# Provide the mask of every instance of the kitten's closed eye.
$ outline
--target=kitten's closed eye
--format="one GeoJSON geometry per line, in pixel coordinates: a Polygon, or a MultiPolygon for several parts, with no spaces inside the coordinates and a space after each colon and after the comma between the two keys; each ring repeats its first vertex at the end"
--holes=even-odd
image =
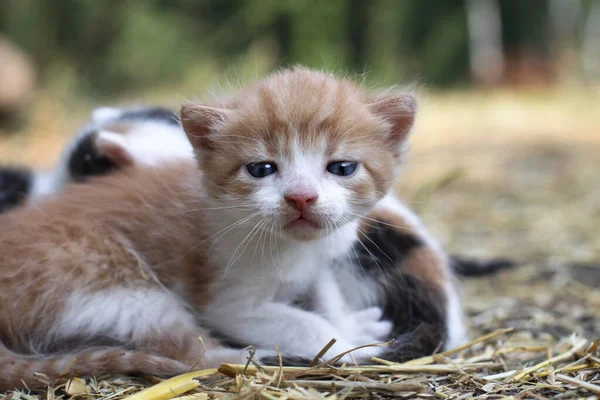
{"type": "Polygon", "coordinates": [[[342,176],[349,176],[353,174],[356,170],[358,166],[358,163],[354,161],[337,161],[329,164],[326,166],[327,171],[335,175],[342,176]]]}
{"type": "Polygon", "coordinates": [[[271,175],[277,172],[277,167],[275,163],[271,162],[259,162],[257,163],[250,163],[246,165],[246,169],[251,176],[257,178],[263,178],[267,176],[271,175]]]}

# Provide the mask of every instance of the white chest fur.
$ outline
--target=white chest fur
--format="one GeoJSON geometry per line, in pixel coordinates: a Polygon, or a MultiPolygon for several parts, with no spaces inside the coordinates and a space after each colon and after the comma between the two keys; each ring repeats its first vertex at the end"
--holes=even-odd
{"type": "Polygon", "coordinates": [[[232,303],[257,304],[267,301],[274,301],[289,303],[312,287],[324,271],[330,268],[335,258],[349,251],[356,236],[357,221],[345,225],[330,235],[316,240],[304,242],[271,237],[266,238],[257,234],[234,255],[234,250],[248,234],[248,229],[242,229],[216,242],[209,251],[211,265],[224,266],[217,277],[211,297],[211,307],[231,306],[232,303]]]}

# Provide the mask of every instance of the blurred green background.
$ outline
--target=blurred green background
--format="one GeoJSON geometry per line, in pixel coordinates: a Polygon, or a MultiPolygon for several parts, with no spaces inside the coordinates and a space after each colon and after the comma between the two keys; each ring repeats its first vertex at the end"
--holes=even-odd
{"type": "Polygon", "coordinates": [[[1,0],[0,5],[0,32],[21,48],[30,58],[43,86],[66,80],[74,93],[102,99],[132,91],[137,92],[159,87],[179,87],[225,76],[240,79],[261,75],[277,67],[301,63],[308,66],[352,73],[367,73],[368,80],[384,85],[417,80],[428,86],[448,88],[481,84],[540,84],[572,79],[584,82],[598,79],[600,22],[598,0],[352,0],[143,0],[1,0]]]}

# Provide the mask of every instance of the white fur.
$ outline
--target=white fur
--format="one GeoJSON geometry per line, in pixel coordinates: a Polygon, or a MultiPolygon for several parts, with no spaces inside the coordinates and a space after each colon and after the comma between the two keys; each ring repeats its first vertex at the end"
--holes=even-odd
{"type": "Polygon", "coordinates": [[[191,159],[193,155],[192,147],[180,126],[154,121],[137,122],[130,131],[124,134],[120,134],[102,130],[98,133],[99,139],[113,142],[123,148],[131,157],[134,163],[144,165],[155,165],[166,161],[178,159],[191,159]]]}
{"type": "Polygon", "coordinates": [[[333,233],[331,237],[323,237],[309,242],[291,240],[279,237],[275,233],[263,232],[263,237],[255,230],[254,236],[248,243],[247,247],[237,254],[232,251],[240,244],[261,218],[257,217],[247,225],[236,227],[212,245],[209,255],[214,265],[219,265],[223,269],[232,262],[232,256],[238,260],[230,266],[230,270],[222,272],[222,278],[216,283],[214,303],[219,306],[219,300],[223,300],[223,305],[234,303],[253,303],[253,297],[257,295],[266,300],[289,301],[298,295],[309,290],[338,253],[351,245],[352,240],[347,240],[347,236],[354,235],[355,223],[349,224],[333,233]],[[341,244],[334,249],[328,244],[331,239],[341,244]],[[243,280],[244,284],[240,287],[233,282],[243,280]]]}
{"type": "Polygon", "coordinates": [[[348,340],[354,343],[376,343],[390,338],[385,336],[390,333],[393,327],[390,321],[381,321],[382,311],[379,307],[372,307],[368,308],[360,307],[358,310],[350,308],[340,289],[338,280],[331,269],[331,267],[323,270],[315,284],[314,298],[313,305],[314,311],[321,314],[343,333],[348,340]]]}
{"type": "Polygon", "coordinates": [[[51,172],[38,172],[33,175],[33,180],[30,195],[30,199],[34,200],[34,201],[41,197],[54,194],[58,192],[61,186],[61,185],[57,183],[57,177],[55,173],[51,172]]]}
{"type": "MultiPolygon", "coordinates": [[[[176,337],[183,341],[187,337],[204,337],[203,345],[195,351],[191,350],[187,357],[198,357],[192,361],[213,367],[225,363],[243,363],[247,354],[247,350],[234,349],[221,346],[209,337],[209,333],[199,327],[194,316],[187,310],[185,305],[177,295],[158,288],[144,289],[117,288],[93,293],[81,292],[68,298],[66,309],[51,336],[58,338],[67,338],[71,337],[82,338],[101,335],[126,343],[130,342],[154,344],[159,336],[176,337]]],[[[276,352],[262,349],[255,352],[255,357],[274,356],[276,352]]]]}
{"type": "Polygon", "coordinates": [[[467,336],[464,321],[464,317],[459,296],[454,286],[449,282],[446,290],[448,306],[447,313],[447,318],[446,322],[447,326],[447,339],[443,349],[448,350],[457,347],[466,343],[467,341],[467,336]]]}
{"type": "MultiPolygon", "coordinates": [[[[334,316],[335,322],[315,313],[299,309],[291,304],[299,294],[308,292],[327,276],[331,259],[346,251],[352,243],[351,237],[356,235],[356,221],[340,228],[330,235],[307,242],[293,240],[278,236],[272,236],[263,243],[258,232],[239,256],[238,261],[216,283],[211,294],[211,303],[201,315],[204,323],[240,341],[249,342],[265,349],[276,345],[284,353],[308,357],[314,357],[323,346],[333,338],[337,338],[337,344],[326,354],[331,357],[362,343],[352,342],[348,337],[351,332],[343,332],[335,326],[343,312],[339,310],[329,311],[327,316],[334,316]],[[340,244],[333,249],[329,240],[336,241],[340,244]],[[256,251],[257,246],[267,247],[256,251]]],[[[257,220],[239,227],[214,243],[209,254],[213,265],[229,266],[232,256],[232,244],[241,243],[258,221],[257,220]]],[[[333,295],[338,289],[334,280],[329,279],[325,290],[317,291],[326,298],[320,298],[318,302],[329,303],[329,308],[345,310],[342,297],[333,295]]],[[[356,357],[369,357],[378,353],[378,349],[367,349],[356,357]]],[[[356,330],[358,326],[345,325],[349,329],[356,330]]],[[[222,227],[213,221],[209,226],[222,227]]]]}
{"type": "Polygon", "coordinates": [[[110,107],[100,107],[92,111],[92,121],[95,123],[101,123],[116,119],[117,118],[122,115],[123,111],[121,109],[110,107]]]}
{"type": "Polygon", "coordinates": [[[106,335],[117,340],[126,341],[138,339],[156,334],[167,329],[177,327],[183,331],[189,331],[194,329],[195,323],[193,316],[187,311],[184,304],[174,295],[159,289],[130,289],[124,287],[89,293],[83,290],[79,293],[70,297],[67,302],[65,311],[61,316],[54,333],[58,337],[75,337],[101,335],[106,335]]]}

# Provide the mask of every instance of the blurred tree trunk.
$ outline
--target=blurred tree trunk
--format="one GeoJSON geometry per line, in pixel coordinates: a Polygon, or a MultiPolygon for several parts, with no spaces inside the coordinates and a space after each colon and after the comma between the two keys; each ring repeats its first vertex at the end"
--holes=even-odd
{"type": "Polygon", "coordinates": [[[577,1],[551,0],[549,5],[550,7],[550,13],[552,33],[557,45],[562,46],[570,46],[574,44],[574,39],[576,35],[578,18],[581,10],[581,3],[577,1]]]}
{"type": "Polygon", "coordinates": [[[362,71],[365,67],[367,48],[370,14],[370,7],[373,2],[370,0],[351,0],[347,22],[347,37],[350,45],[349,56],[351,67],[356,71],[362,71]]]}
{"type": "Polygon", "coordinates": [[[556,76],[563,78],[573,76],[578,73],[579,68],[579,64],[577,55],[578,49],[577,43],[578,23],[581,13],[581,2],[577,1],[551,0],[549,4],[551,33],[550,34],[551,52],[556,76]]]}
{"type": "Polygon", "coordinates": [[[273,24],[273,30],[279,54],[279,64],[282,66],[288,65],[291,61],[292,57],[292,42],[293,38],[292,31],[292,20],[289,14],[285,12],[281,12],[276,18],[273,24]]]}
{"type": "Polygon", "coordinates": [[[587,18],[585,22],[584,34],[582,50],[582,64],[584,77],[589,80],[600,81],[600,0],[591,1],[587,18]]]}
{"type": "Polygon", "coordinates": [[[502,41],[502,33],[500,9],[496,0],[467,0],[466,4],[467,8],[467,17],[469,37],[470,61],[470,65],[471,73],[477,83],[488,85],[496,84],[502,79],[504,72],[504,61],[502,41]]]}

